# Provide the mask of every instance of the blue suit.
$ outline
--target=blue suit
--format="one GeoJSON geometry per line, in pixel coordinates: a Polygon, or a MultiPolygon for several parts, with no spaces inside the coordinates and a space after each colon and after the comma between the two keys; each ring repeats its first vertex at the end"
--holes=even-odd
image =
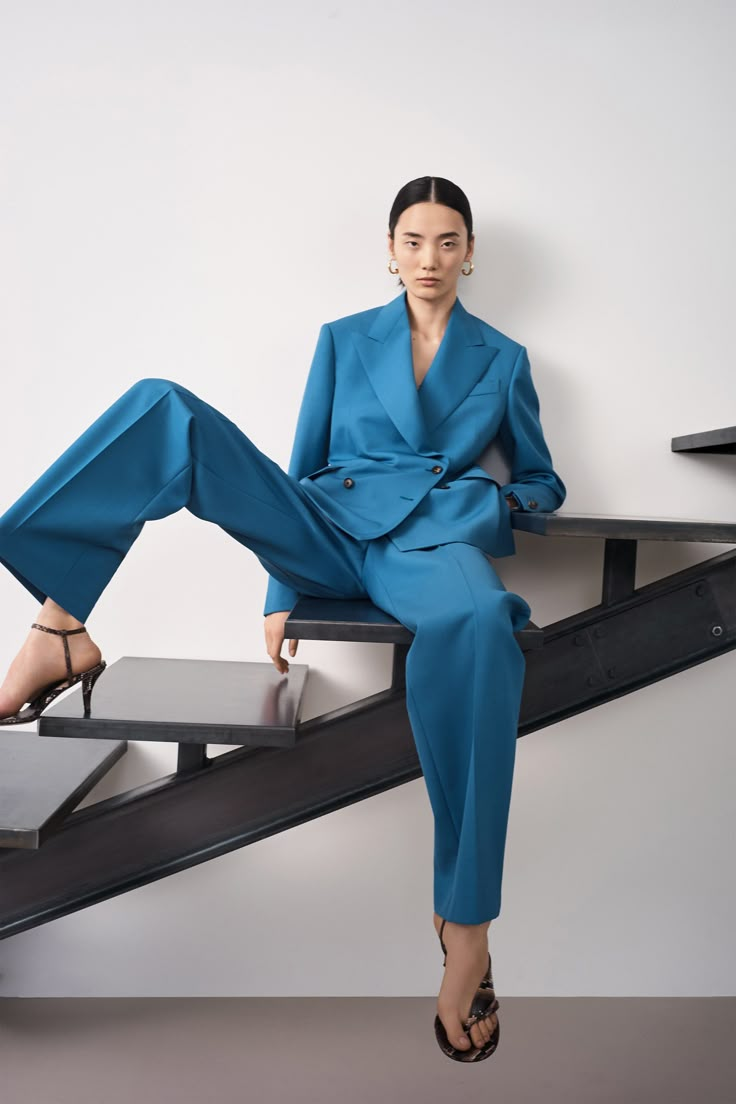
{"type": "Polygon", "coordinates": [[[513,494],[521,509],[555,510],[566,496],[544,440],[526,349],[467,312],[456,297],[442,342],[418,391],[415,385],[404,292],[387,304],[323,325],[301,405],[288,474],[273,461],[228,417],[182,385],[165,378],[141,378],[105,410],[0,518],[0,560],[38,602],[50,596],[83,623],[147,521],[162,518],[184,507],[250,548],[269,574],[265,612],[290,609],[299,594],[341,598],[368,597],[415,633],[405,661],[407,709],[434,816],[434,909],[440,915],[458,923],[478,924],[499,915],[504,851],[525,663],[514,634],[526,625],[532,612],[523,598],[506,590],[487,557],[511,555],[515,549],[505,493],[513,494]],[[501,486],[472,461],[498,434],[511,466],[512,481],[501,486]]]}
{"type": "MultiPolygon", "coordinates": [[[[466,542],[497,558],[515,554],[515,542],[505,495],[512,494],[520,509],[556,510],[566,498],[566,488],[554,470],[539,419],[539,406],[526,349],[465,310],[459,298],[455,300],[442,342],[418,391],[414,380],[410,330],[404,292],[385,305],[323,324],[302,401],[288,471],[336,526],[363,541],[390,533],[392,543],[403,551],[451,542],[466,542]],[[501,486],[474,460],[498,434],[512,469],[513,481],[501,486]]],[[[274,580],[268,589],[265,613],[293,608],[297,593],[274,580]]]]}

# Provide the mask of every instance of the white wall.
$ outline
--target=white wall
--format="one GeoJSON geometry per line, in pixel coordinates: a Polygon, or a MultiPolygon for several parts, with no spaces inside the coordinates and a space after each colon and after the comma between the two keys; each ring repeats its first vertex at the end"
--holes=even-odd
{"type": "MultiPolygon", "coordinates": [[[[232,0],[32,3],[0,3],[0,265],[2,396],[0,507],[3,511],[129,384],[146,375],[174,377],[225,412],[285,468],[304,381],[321,322],[386,302],[398,291],[386,268],[385,234],[391,200],[405,181],[426,173],[449,176],[467,191],[476,219],[475,273],[458,287],[464,306],[529,347],[548,442],[569,494],[562,510],[734,521],[734,459],[671,453],[670,437],[736,422],[731,323],[734,296],[733,9],[718,2],[476,2],[257,4],[232,0]]],[[[734,652],[519,741],[501,914],[490,928],[496,983],[507,995],[701,995],[734,993],[733,694],[734,652]]],[[[441,956],[431,920],[432,818],[423,780],[0,943],[1,996],[436,994],[442,978],[441,956]]],[[[264,570],[249,550],[185,512],[148,525],[96,607],[88,625],[109,663],[126,654],[263,661],[264,570]]],[[[525,595],[541,625],[599,601],[603,543],[520,536],[517,557],[495,561],[507,587],[525,595]]],[[[388,685],[390,647],[301,642],[296,660],[312,667],[306,717],[388,685]]],[[[176,747],[136,742],[85,804],[173,771],[176,747]]],[[[8,573],[2,573],[0,667],[5,672],[38,606],[8,573]]],[[[640,544],[638,585],[733,546],[640,544]]]]}

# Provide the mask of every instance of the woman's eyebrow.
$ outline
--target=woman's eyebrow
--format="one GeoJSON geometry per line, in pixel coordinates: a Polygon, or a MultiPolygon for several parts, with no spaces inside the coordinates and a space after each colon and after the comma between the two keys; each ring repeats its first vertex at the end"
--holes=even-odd
{"type": "MultiPolygon", "coordinates": [[[[448,231],[448,232],[436,235],[438,238],[455,237],[460,237],[459,233],[454,231],[448,231]]],[[[409,236],[418,238],[422,238],[424,236],[420,233],[409,231],[402,232],[403,236],[409,236]]]]}

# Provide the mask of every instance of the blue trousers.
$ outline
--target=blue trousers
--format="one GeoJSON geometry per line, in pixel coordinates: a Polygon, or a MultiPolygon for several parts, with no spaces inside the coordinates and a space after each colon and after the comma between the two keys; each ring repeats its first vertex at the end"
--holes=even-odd
{"type": "Polygon", "coordinates": [[[415,633],[405,661],[407,710],[434,817],[434,911],[457,923],[476,925],[500,914],[502,875],[525,658],[513,634],[527,624],[532,610],[523,598],[506,590],[486,555],[475,546],[458,542],[401,552],[387,536],[358,541],[334,525],[293,478],[267,456],[228,418],[182,385],[163,378],[143,378],[128,389],[84,431],[0,518],[0,560],[41,604],[50,597],[83,623],[148,519],[160,519],[185,507],[201,519],[215,523],[254,553],[268,571],[303,594],[336,598],[367,597],[415,633]]]}

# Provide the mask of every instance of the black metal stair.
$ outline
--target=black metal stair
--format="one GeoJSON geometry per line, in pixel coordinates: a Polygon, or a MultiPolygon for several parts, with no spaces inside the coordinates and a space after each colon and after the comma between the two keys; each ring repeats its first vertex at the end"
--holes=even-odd
{"type": "MultiPolygon", "coordinates": [[[[292,610],[285,624],[285,638],[355,641],[364,641],[376,643],[411,644],[414,634],[402,624],[367,600],[344,600],[301,597],[292,610]]],[[[515,635],[523,651],[543,646],[544,631],[531,621],[515,635]]]]}
{"type": "MultiPolygon", "coordinates": [[[[288,676],[280,676],[273,665],[126,657],[111,665],[94,688],[91,717],[82,717],[81,691],[76,687],[40,719],[38,737],[24,732],[0,732],[0,771],[26,745],[29,755],[15,771],[14,786],[0,791],[0,939],[20,932],[420,777],[421,773],[406,710],[403,667],[413,634],[369,602],[334,602],[303,598],[286,621],[285,637],[392,643],[394,652],[392,683],[388,689],[303,723],[299,718],[308,666],[291,663],[288,676]],[[176,741],[180,747],[177,773],[64,816],[125,750],[129,738],[176,741]],[[63,778],[57,767],[73,747],[82,751],[76,769],[63,778]],[[237,748],[210,760],[206,742],[238,744],[237,748]]],[[[638,538],[736,543],[736,524],[584,514],[512,512],[514,528],[540,535],[604,538],[602,603],[541,629],[533,623],[516,635],[528,661],[518,731],[520,736],[653,682],[736,647],[736,551],[726,552],[636,590],[634,582],[638,538]]]]}
{"type": "Polygon", "coordinates": [[[688,542],[736,543],[736,523],[691,519],[649,518],[630,515],[601,515],[593,513],[573,514],[535,512],[512,513],[512,525],[515,529],[542,535],[602,538],[613,541],[662,540],[688,542]]]}
{"type": "Polygon", "coordinates": [[[291,663],[288,680],[271,663],[178,659],[126,656],[109,665],[93,690],[91,716],[84,718],[80,694],[71,693],[47,710],[38,721],[39,737],[79,737],[91,740],[124,739],[175,742],[186,752],[192,745],[221,744],[291,747],[295,741],[309,666],[291,663]]]}
{"type": "Polygon", "coordinates": [[[731,426],[698,433],[674,437],[671,441],[671,451],[680,451],[712,453],[732,454],[736,452],[736,426],[731,426]]]}
{"type": "MultiPolygon", "coordinates": [[[[106,742],[70,738],[55,746],[44,745],[25,730],[5,728],[0,737],[0,847],[37,848],[64,823],[65,819],[127,750],[127,742],[118,740],[106,742]]],[[[3,888],[0,884],[0,902],[3,888]]],[[[81,689],[77,695],[81,702],[81,689]]]]}

